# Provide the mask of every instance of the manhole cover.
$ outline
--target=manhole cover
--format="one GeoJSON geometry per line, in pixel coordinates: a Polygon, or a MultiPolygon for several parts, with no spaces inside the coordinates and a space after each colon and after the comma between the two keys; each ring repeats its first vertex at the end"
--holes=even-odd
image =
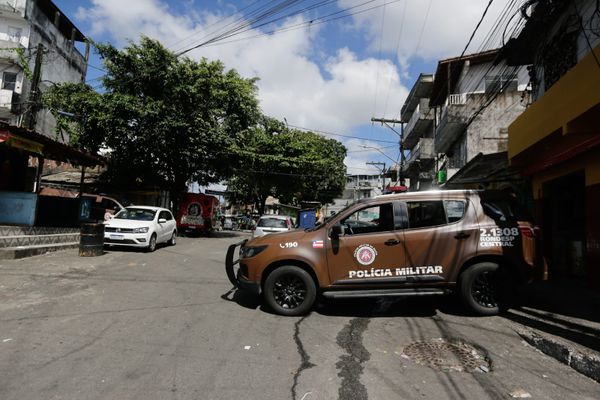
{"type": "Polygon", "coordinates": [[[440,371],[479,372],[490,372],[490,362],[486,354],[473,346],[461,341],[453,341],[441,339],[433,339],[429,341],[422,341],[413,343],[407,346],[403,349],[402,356],[412,360],[418,364],[427,366],[440,371]]]}

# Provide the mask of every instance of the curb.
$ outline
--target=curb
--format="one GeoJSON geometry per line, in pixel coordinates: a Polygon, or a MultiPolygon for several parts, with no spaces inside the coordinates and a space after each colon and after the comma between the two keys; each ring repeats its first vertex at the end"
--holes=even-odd
{"type": "Polygon", "coordinates": [[[583,353],[559,341],[547,338],[531,331],[523,330],[516,330],[517,334],[529,344],[546,354],[569,366],[578,372],[600,383],[600,357],[596,355],[583,353]]]}
{"type": "Polygon", "coordinates": [[[76,242],[60,243],[41,245],[0,248],[0,260],[6,260],[19,259],[44,254],[50,252],[58,251],[67,249],[76,248],[80,245],[78,241],[76,242]]]}

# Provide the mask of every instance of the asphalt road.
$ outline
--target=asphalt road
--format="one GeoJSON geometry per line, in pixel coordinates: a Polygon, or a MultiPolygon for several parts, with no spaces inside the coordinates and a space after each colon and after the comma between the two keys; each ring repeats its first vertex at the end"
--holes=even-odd
{"type": "Polygon", "coordinates": [[[232,290],[222,266],[227,245],[240,239],[227,232],[213,238],[180,238],[176,247],[161,247],[154,253],[114,250],[100,257],[80,258],[74,250],[14,261],[0,261],[0,400],[52,399],[298,399],[507,399],[528,394],[535,399],[600,399],[600,385],[527,345],[514,331],[514,323],[501,317],[473,317],[465,314],[454,298],[395,300],[321,301],[310,315],[298,318],[276,316],[263,306],[261,299],[232,290]],[[473,365],[473,372],[459,371],[473,365]]]}

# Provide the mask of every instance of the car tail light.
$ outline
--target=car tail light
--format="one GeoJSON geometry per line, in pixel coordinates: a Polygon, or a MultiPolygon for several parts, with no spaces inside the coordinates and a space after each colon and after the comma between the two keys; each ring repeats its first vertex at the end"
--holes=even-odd
{"type": "Polygon", "coordinates": [[[522,236],[533,238],[537,237],[536,236],[535,228],[521,226],[520,228],[519,226],[519,230],[522,236]]]}

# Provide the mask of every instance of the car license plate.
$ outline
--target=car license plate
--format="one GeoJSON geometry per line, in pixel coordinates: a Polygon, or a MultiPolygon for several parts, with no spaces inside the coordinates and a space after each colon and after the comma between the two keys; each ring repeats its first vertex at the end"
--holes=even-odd
{"type": "Polygon", "coordinates": [[[124,235],[114,234],[110,234],[110,239],[117,240],[122,240],[124,237],[124,235]]]}

